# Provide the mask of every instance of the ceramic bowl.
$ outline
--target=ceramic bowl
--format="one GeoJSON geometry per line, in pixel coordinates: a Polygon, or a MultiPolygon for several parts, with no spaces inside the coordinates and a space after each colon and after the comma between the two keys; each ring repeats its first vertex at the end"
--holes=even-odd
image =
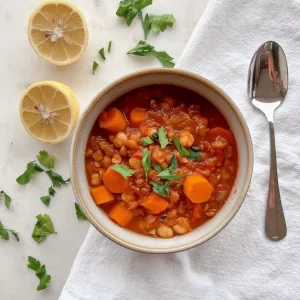
{"type": "Polygon", "coordinates": [[[250,134],[246,123],[239,109],[229,97],[218,87],[206,79],[195,74],[177,69],[150,69],[128,75],[112,83],[96,96],[94,100],[90,103],[82,115],[75,131],[71,151],[71,172],[72,184],[77,201],[84,213],[95,228],[111,240],[123,246],[134,250],[151,253],[167,253],[185,250],[201,244],[215,235],[226,226],[237,212],[242,204],[250,183],[253,165],[253,152],[250,134]],[[192,90],[209,100],[225,117],[235,136],[239,153],[238,162],[239,163],[237,177],[231,193],[223,208],[210,220],[198,228],[187,234],[167,239],[155,238],[138,234],[122,228],[114,223],[94,202],[90,194],[85,169],[85,161],[84,157],[87,141],[91,130],[99,114],[116,99],[134,89],[155,84],[164,84],[180,86],[192,90]]]}

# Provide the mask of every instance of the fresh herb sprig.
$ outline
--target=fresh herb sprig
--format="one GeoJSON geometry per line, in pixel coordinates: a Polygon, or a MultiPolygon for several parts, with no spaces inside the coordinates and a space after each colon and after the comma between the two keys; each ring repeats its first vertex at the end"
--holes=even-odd
{"type": "Polygon", "coordinates": [[[20,185],[24,185],[30,182],[33,177],[36,173],[39,173],[45,171],[34,161],[31,162],[27,164],[27,168],[25,172],[16,179],[16,180],[20,185]]]}
{"type": "Polygon", "coordinates": [[[93,63],[93,69],[92,67],[93,73],[94,76],[95,72],[99,66],[99,65],[95,60],[93,63]]]}
{"type": "Polygon", "coordinates": [[[51,170],[47,170],[49,171],[46,171],[47,176],[48,175],[52,182],[53,187],[61,187],[63,185],[67,185],[69,183],[70,179],[71,178],[66,179],[66,180],[62,178],[62,176],[55,172],[51,170]]]}
{"type": "Polygon", "coordinates": [[[40,243],[46,240],[49,234],[56,234],[57,232],[55,231],[53,223],[49,215],[45,214],[44,215],[40,214],[36,216],[37,222],[35,225],[32,235],[32,238],[38,243],[40,243]]]}
{"type": "Polygon", "coordinates": [[[182,145],[177,137],[173,137],[173,141],[181,157],[187,157],[193,160],[201,161],[201,155],[200,157],[201,152],[200,148],[192,146],[190,150],[188,150],[182,145]]]}
{"type": "Polygon", "coordinates": [[[111,51],[112,45],[112,41],[109,41],[108,48],[108,53],[112,52],[111,51]]]}
{"type": "Polygon", "coordinates": [[[99,53],[103,60],[106,60],[105,53],[104,47],[103,49],[102,47],[99,51],[99,53]]]}
{"type": "Polygon", "coordinates": [[[146,136],[148,137],[144,137],[141,141],[141,142],[143,146],[147,146],[154,143],[153,142],[153,141],[150,137],[146,136]]]}
{"type": "Polygon", "coordinates": [[[8,194],[3,191],[0,191],[0,198],[2,194],[4,196],[5,204],[6,208],[8,209],[10,208],[11,198],[8,194]]]}
{"type": "Polygon", "coordinates": [[[148,150],[148,149],[144,148],[146,149],[143,149],[142,164],[145,172],[146,178],[146,182],[148,182],[148,176],[150,171],[151,165],[151,154],[148,150]]]}
{"type": "Polygon", "coordinates": [[[8,229],[4,228],[3,224],[0,221],[0,236],[5,240],[9,240],[9,232],[14,236],[17,242],[19,242],[19,236],[18,232],[14,231],[16,230],[8,229]]]}
{"type": "Polygon", "coordinates": [[[49,186],[48,193],[50,193],[46,196],[44,196],[40,197],[41,201],[47,206],[49,206],[51,197],[52,196],[53,198],[56,192],[54,188],[53,187],[52,185],[50,188],[49,186]]]}
{"type": "Polygon", "coordinates": [[[78,204],[76,203],[75,202],[75,207],[77,219],[80,220],[88,220],[84,214],[81,210],[78,204]]]}
{"type": "Polygon", "coordinates": [[[46,150],[41,150],[37,156],[37,158],[38,162],[48,169],[53,169],[55,165],[55,158],[54,156],[49,154],[46,150]]]}
{"type": "Polygon", "coordinates": [[[127,166],[119,164],[115,164],[115,165],[111,167],[111,169],[117,172],[123,176],[123,177],[127,179],[128,177],[132,176],[135,172],[135,171],[131,169],[127,166]]]}
{"type": "Polygon", "coordinates": [[[167,182],[164,184],[154,181],[151,181],[151,183],[153,187],[153,192],[154,192],[164,197],[168,196],[169,194],[169,189],[170,187],[168,182],[167,182]]]}

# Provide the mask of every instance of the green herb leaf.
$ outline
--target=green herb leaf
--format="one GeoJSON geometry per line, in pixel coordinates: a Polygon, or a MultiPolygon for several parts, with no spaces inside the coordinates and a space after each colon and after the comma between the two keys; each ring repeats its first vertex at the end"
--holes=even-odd
{"type": "Polygon", "coordinates": [[[14,230],[8,229],[10,233],[14,236],[17,242],[19,242],[20,238],[19,240],[19,236],[18,232],[17,232],[14,230]]]}
{"type": "Polygon", "coordinates": [[[54,196],[56,192],[54,188],[51,186],[50,186],[48,190],[49,194],[49,195],[54,196]]]}
{"type": "Polygon", "coordinates": [[[144,20],[142,16],[141,19],[142,17],[142,24],[144,32],[144,36],[147,41],[148,34],[150,33],[151,29],[151,23],[150,21],[149,16],[150,15],[146,14],[144,20]]]}
{"type": "Polygon", "coordinates": [[[189,157],[189,151],[182,145],[181,145],[179,140],[175,135],[173,138],[173,141],[180,155],[180,156],[185,157],[189,157]]]}
{"type": "Polygon", "coordinates": [[[109,41],[108,49],[108,53],[110,53],[111,52],[112,42],[113,41],[109,41]]]}
{"type": "Polygon", "coordinates": [[[152,135],[152,136],[157,142],[159,140],[159,136],[157,132],[154,132],[152,135]]]}
{"type": "Polygon", "coordinates": [[[41,265],[40,261],[39,261],[34,258],[30,256],[28,258],[28,263],[27,267],[30,269],[34,270],[36,272],[36,276],[39,278],[40,282],[37,288],[37,291],[42,290],[47,288],[51,280],[51,276],[46,273],[46,269],[45,265],[41,265]]]}
{"type": "Polygon", "coordinates": [[[30,182],[30,181],[37,172],[43,172],[44,170],[33,161],[27,164],[27,168],[25,172],[15,180],[21,185],[24,185],[30,182]]]}
{"type": "Polygon", "coordinates": [[[120,17],[120,18],[124,18],[127,22],[127,24],[129,27],[133,20],[142,9],[152,4],[152,0],[124,0],[120,2],[119,7],[116,13],[116,15],[120,17]]]}
{"type": "Polygon", "coordinates": [[[78,204],[76,203],[75,202],[75,206],[77,218],[79,220],[88,220],[84,214],[81,210],[78,204]]]}
{"type": "Polygon", "coordinates": [[[40,200],[47,206],[49,206],[50,200],[50,195],[46,195],[48,196],[44,196],[40,197],[40,200]]]}
{"type": "Polygon", "coordinates": [[[51,170],[47,171],[46,170],[47,175],[48,175],[52,182],[52,185],[55,187],[61,187],[63,185],[67,185],[67,184],[70,180],[70,178],[66,180],[63,179],[62,176],[51,170]]]}
{"type": "Polygon", "coordinates": [[[40,163],[47,168],[50,169],[54,168],[55,161],[55,157],[53,155],[49,155],[49,153],[45,150],[39,152],[39,155],[37,155],[37,158],[40,163]]]}
{"type": "Polygon", "coordinates": [[[172,173],[173,173],[176,168],[178,168],[178,164],[177,161],[176,156],[174,153],[169,162],[170,165],[169,169],[171,174],[172,173]]]}
{"type": "Polygon", "coordinates": [[[0,191],[0,194],[3,194],[5,199],[5,205],[7,208],[8,210],[10,208],[11,198],[10,196],[3,191],[0,191]]]}
{"type": "Polygon", "coordinates": [[[99,53],[103,60],[106,60],[105,53],[105,52],[104,48],[103,48],[99,50],[99,53]]]}
{"type": "Polygon", "coordinates": [[[172,68],[176,65],[172,62],[173,58],[170,56],[164,51],[162,51],[158,52],[154,50],[154,47],[148,44],[144,41],[140,41],[135,48],[126,53],[128,54],[140,56],[152,56],[157,57],[163,66],[163,67],[172,68]]]}
{"type": "Polygon", "coordinates": [[[9,240],[9,235],[8,231],[4,228],[3,224],[0,222],[0,237],[1,235],[2,239],[7,240],[9,240]]]}
{"type": "Polygon", "coordinates": [[[158,194],[164,197],[168,196],[169,194],[169,183],[167,182],[164,184],[162,184],[158,182],[152,181],[151,183],[153,186],[153,191],[158,194]]]}
{"type": "Polygon", "coordinates": [[[178,180],[184,177],[184,175],[182,174],[171,174],[170,170],[168,169],[167,169],[163,171],[158,174],[157,177],[158,177],[165,180],[178,180]]]}
{"type": "Polygon", "coordinates": [[[148,182],[148,176],[150,171],[151,163],[151,155],[149,151],[147,150],[149,149],[143,149],[143,151],[142,164],[145,171],[146,177],[146,182],[148,182]]]}
{"type": "Polygon", "coordinates": [[[165,127],[160,127],[158,131],[159,139],[160,145],[161,143],[161,148],[164,149],[169,143],[166,132],[164,128],[165,127]]]}
{"type": "Polygon", "coordinates": [[[151,144],[153,144],[153,142],[151,138],[150,137],[147,137],[143,138],[141,142],[143,146],[147,146],[151,144]]]}
{"type": "Polygon", "coordinates": [[[160,172],[166,169],[166,168],[157,164],[153,163],[152,166],[154,169],[155,170],[158,172],[160,172]]]}
{"type": "Polygon", "coordinates": [[[128,177],[133,175],[135,172],[135,171],[131,169],[127,166],[119,164],[116,164],[112,166],[111,169],[117,172],[123,176],[123,177],[127,179],[128,177]]]}
{"type": "Polygon", "coordinates": [[[38,221],[37,222],[35,225],[33,232],[32,237],[37,243],[40,243],[46,240],[48,235],[52,234],[56,234],[57,232],[55,231],[53,223],[49,215],[45,214],[44,215],[40,214],[36,216],[36,217],[38,221]]]}
{"type": "Polygon", "coordinates": [[[171,14],[164,14],[162,15],[149,15],[149,21],[151,28],[152,31],[156,33],[163,32],[168,26],[172,28],[176,21],[175,17],[171,14]]]}
{"type": "Polygon", "coordinates": [[[94,76],[95,72],[99,66],[99,65],[95,60],[93,63],[93,74],[94,76]]]}
{"type": "Polygon", "coordinates": [[[191,147],[191,149],[189,153],[189,156],[191,160],[195,160],[200,161],[202,160],[200,156],[201,152],[200,148],[196,147],[191,147]]]}

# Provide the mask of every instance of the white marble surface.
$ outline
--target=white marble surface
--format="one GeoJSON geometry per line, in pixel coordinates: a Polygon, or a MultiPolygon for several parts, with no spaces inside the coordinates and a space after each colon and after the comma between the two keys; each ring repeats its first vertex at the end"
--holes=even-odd
{"type": "MultiPolygon", "coordinates": [[[[142,58],[129,56],[125,53],[135,46],[143,36],[141,24],[137,18],[129,28],[115,14],[119,0],[72,0],[80,8],[86,17],[90,34],[90,40],[86,53],[76,64],[62,68],[52,66],[38,57],[30,46],[27,37],[27,24],[30,13],[41,1],[37,0],[25,0],[21,1],[0,1],[0,20],[1,36],[0,45],[1,85],[0,108],[0,190],[4,189],[12,198],[11,209],[7,210],[4,205],[4,200],[0,201],[0,221],[8,228],[14,229],[20,233],[21,240],[18,244],[13,238],[8,241],[0,240],[0,300],[31,299],[57,299],[67,277],[77,252],[83,240],[89,225],[88,221],[78,222],[75,213],[74,205],[75,201],[71,187],[59,189],[47,209],[38,197],[47,194],[49,180],[43,174],[34,178],[32,182],[26,186],[19,186],[14,179],[24,171],[27,162],[32,161],[39,150],[46,149],[57,157],[56,170],[66,177],[70,174],[68,168],[70,139],[61,144],[52,146],[40,144],[32,139],[24,130],[19,120],[18,109],[19,98],[26,87],[35,82],[46,80],[57,80],[69,86],[76,92],[82,111],[97,93],[109,83],[123,75],[139,69],[160,66],[159,62],[150,57],[142,58]],[[40,213],[46,213],[51,216],[58,234],[50,236],[44,243],[38,245],[31,237],[35,221],[35,216],[40,213]],[[38,280],[33,271],[27,268],[27,259],[29,255],[37,258],[46,265],[48,271],[52,276],[52,280],[47,290],[36,292],[38,280]],[[113,41],[112,52],[108,55],[104,64],[98,56],[98,49],[107,46],[109,40],[113,41]],[[93,77],[91,70],[94,59],[100,61],[100,67],[93,77]]],[[[183,50],[195,25],[203,12],[208,0],[153,0],[154,4],[145,10],[154,14],[173,13],[177,20],[175,27],[159,35],[150,34],[147,41],[159,50],[164,50],[174,57],[176,62],[183,50]]]]}

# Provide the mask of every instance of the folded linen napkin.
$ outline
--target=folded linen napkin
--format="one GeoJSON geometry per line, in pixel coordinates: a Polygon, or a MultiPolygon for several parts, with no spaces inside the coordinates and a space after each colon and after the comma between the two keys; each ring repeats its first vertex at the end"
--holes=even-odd
{"type": "Polygon", "coordinates": [[[79,252],[61,295],[61,300],[169,299],[300,299],[300,233],[300,202],[299,197],[300,191],[299,176],[300,170],[299,157],[300,129],[299,114],[300,52],[300,2],[296,0],[218,0],[213,0],[209,5],[194,31],[177,67],[202,75],[220,86],[239,106],[249,125],[254,144],[255,162],[252,184],[244,203],[236,216],[226,228],[211,240],[193,249],[180,253],[164,255],[153,255],[134,252],[123,248],[113,243],[91,228],[79,252]],[[287,223],[288,233],[284,241],[272,242],[265,237],[264,224],[269,174],[269,139],[267,121],[261,113],[253,108],[247,96],[247,79],[248,67],[253,53],[266,40],[275,40],[284,48],[289,64],[289,90],[285,101],[276,114],[275,120],[280,188],[287,223]]]}

